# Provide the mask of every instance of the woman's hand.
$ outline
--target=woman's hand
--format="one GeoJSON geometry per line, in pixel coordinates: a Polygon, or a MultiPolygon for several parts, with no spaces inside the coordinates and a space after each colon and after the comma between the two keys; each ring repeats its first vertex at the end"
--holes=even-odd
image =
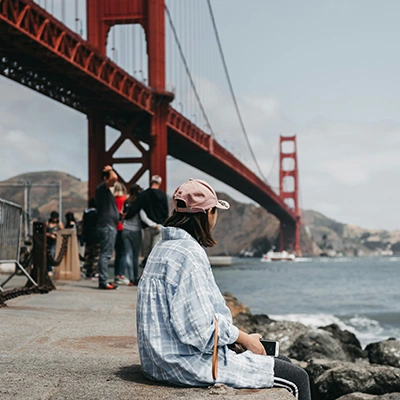
{"type": "Polygon", "coordinates": [[[242,345],[245,349],[250,351],[254,353],[255,354],[263,355],[267,355],[263,345],[260,343],[261,335],[256,333],[250,334],[248,334],[244,332],[239,330],[239,334],[238,338],[236,342],[242,345]]]}

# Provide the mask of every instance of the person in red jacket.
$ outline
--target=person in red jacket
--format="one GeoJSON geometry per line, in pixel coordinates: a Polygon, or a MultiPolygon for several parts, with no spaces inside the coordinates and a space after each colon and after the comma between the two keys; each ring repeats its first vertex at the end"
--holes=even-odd
{"type": "Polygon", "coordinates": [[[124,276],[125,272],[126,264],[126,253],[124,243],[122,237],[123,225],[121,221],[123,210],[124,205],[127,198],[127,191],[126,186],[119,182],[114,185],[114,195],[118,211],[121,217],[118,223],[117,228],[117,233],[115,245],[115,251],[114,274],[114,282],[117,284],[129,284],[129,280],[124,276]]]}

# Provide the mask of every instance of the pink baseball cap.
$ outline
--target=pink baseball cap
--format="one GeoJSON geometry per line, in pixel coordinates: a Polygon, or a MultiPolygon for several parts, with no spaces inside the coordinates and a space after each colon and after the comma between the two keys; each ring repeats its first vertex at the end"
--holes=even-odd
{"type": "Polygon", "coordinates": [[[218,199],[216,194],[212,187],[206,182],[202,180],[190,178],[176,189],[173,195],[173,198],[176,212],[193,213],[205,212],[209,209],[216,207],[220,209],[229,209],[230,207],[228,202],[218,199]],[[177,207],[177,201],[180,200],[184,201],[187,207],[177,207]]]}

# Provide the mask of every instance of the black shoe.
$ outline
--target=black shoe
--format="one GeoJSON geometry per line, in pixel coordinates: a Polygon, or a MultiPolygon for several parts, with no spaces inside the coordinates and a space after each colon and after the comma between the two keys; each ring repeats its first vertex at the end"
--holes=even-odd
{"type": "Polygon", "coordinates": [[[106,290],[116,290],[118,289],[118,285],[116,285],[112,283],[107,283],[109,284],[101,284],[99,285],[99,289],[106,290]]]}

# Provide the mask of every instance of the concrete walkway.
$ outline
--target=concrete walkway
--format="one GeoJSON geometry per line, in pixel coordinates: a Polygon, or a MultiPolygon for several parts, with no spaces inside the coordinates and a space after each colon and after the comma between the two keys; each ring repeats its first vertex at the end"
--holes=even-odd
{"type": "MultiPolygon", "coordinates": [[[[97,282],[84,280],[77,282],[57,281],[57,290],[43,295],[38,294],[23,296],[7,301],[8,308],[0,308],[0,399],[4,400],[69,399],[73,400],[134,399],[175,399],[187,397],[191,399],[217,398],[254,399],[265,398],[273,400],[284,399],[294,399],[284,390],[235,390],[224,387],[203,389],[197,388],[189,389],[164,386],[145,379],[141,374],[137,347],[135,315],[137,288],[124,286],[115,291],[102,291],[97,289],[97,282]]],[[[16,277],[10,282],[12,287],[21,287],[25,281],[23,277],[16,277]]]]}

